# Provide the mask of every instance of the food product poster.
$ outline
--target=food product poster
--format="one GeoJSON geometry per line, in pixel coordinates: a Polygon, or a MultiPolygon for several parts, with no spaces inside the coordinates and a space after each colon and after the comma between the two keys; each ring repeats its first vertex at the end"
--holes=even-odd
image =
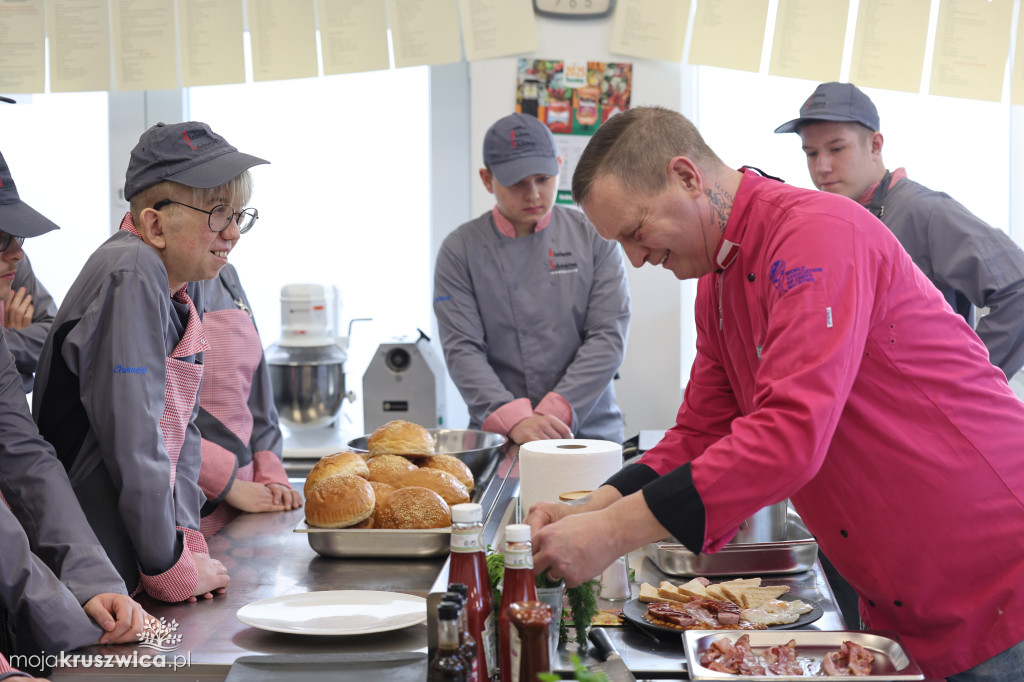
{"type": "Polygon", "coordinates": [[[571,179],[576,163],[590,136],[608,118],[629,108],[632,82],[632,63],[572,62],[562,60],[526,59],[521,57],[518,61],[516,95],[516,111],[533,115],[546,124],[555,135],[562,159],[557,204],[571,204],[571,179]]]}

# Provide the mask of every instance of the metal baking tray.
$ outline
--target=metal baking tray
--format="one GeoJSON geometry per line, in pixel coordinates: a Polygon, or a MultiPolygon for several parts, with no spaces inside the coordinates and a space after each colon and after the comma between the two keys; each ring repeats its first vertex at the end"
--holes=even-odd
{"type": "Polygon", "coordinates": [[[695,554],[673,538],[645,545],[645,553],[663,573],[679,576],[703,576],[707,577],[751,574],[763,575],[796,573],[805,571],[812,567],[817,557],[818,545],[796,512],[790,512],[784,541],[728,544],[718,552],[711,554],[695,554]]]}
{"type": "Polygon", "coordinates": [[[875,656],[871,675],[855,678],[859,680],[890,681],[898,682],[925,679],[922,671],[905,650],[897,635],[887,631],[816,631],[812,630],[762,631],[692,631],[682,633],[690,680],[734,680],[766,682],[821,680],[833,680],[837,678],[825,676],[821,670],[821,663],[828,652],[837,651],[844,641],[851,641],[870,651],[875,656]],[[795,639],[799,661],[804,669],[805,676],[757,675],[738,675],[713,671],[700,664],[700,655],[718,638],[724,636],[735,642],[744,634],[748,635],[752,649],[757,655],[766,647],[786,644],[795,639]]]}
{"type": "Polygon", "coordinates": [[[416,558],[442,556],[450,551],[450,528],[428,529],[328,529],[312,527],[303,519],[292,532],[305,533],[312,549],[322,556],[340,558],[416,558]]]}

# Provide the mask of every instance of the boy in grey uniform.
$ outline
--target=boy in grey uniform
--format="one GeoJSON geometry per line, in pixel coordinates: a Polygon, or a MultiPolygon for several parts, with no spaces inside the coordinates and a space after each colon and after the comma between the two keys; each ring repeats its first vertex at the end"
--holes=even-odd
{"type": "MultiPolygon", "coordinates": [[[[5,626],[0,634],[0,678],[13,670],[2,655],[18,653],[33,655],[63,651],[99,642],[107,643],[135,641],[147,614],[128,595],[123,583],[90,528],[72,492],[68,479],[51,446],[40,437],[27,407],[21,380],[1,328],[0,331],[0,526],[0,618],[5,626]]],[[[24,239],[56,229],[56,225],[21,201],[7,165],[0,154],[0,302],[8,297],[24,239]]]]}
{"type": "Polygon", "coordinates": [[[775,133],[797,133],[801,137],[811,179],[818,189],[846,196],[866,206],[891,230],[914,261],[950,304],[975,330],[988,349],[991,361],[1010,379],[1024,366],[1024,252],[1003,232],[988,225],[947,194],[929,189],[909,179],[904,168],[888,171],[882,159],[883,138],[877,109],[868,96],[851,83],[830,82],[819,85],[800,109],[799,117],[776,128],[775,133]],[[989,312],[979,320],[976,309],[987,308],[989,312]]]}
{"type": "Polygon", "coordinates": [[[198,525],[204,498],[197,484],[200,461],[200,436],[195,425],[203,352],[208,346],[198,311],[202,309],[200,280],[215,278],[241,234],[257,216],[254,209],[242,209],[252,193],[248,168],[267,161],[240,152],[202,122],[169,125],[157,124],[145,132],[131,154],[123,192],[132,206],[121,222],[121,229],[91,255],[63,303],[42,351],[33,396],[33,411],[42,434],[54,445],[91,525],[129,588],[168,602],[191,601],[224,589],[230,582],[224,565],[210,557],[198,525]]]}
{"type": "Polygon", "coordinates": [[[551,131],[534,116],[516,113],[498,120],[486,133],[481,181],[496,198],[495,209],[457,228],[443,242],[435,267],[434,305],[447,367],[470,411],[470,427],[506,434],[513,442],[572,437],[623,441],[623,421],[611,381],[623,361],[630,314],[628,285],[621,253],[616,245],[601,238],[579,211],[555,205],[560,159],[551,131]]]}

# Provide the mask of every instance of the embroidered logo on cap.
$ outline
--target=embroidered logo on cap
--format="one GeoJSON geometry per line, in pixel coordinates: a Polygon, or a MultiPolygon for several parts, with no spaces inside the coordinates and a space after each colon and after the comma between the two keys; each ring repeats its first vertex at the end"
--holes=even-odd
{"type": "Polygon", "coordinates": [[[514,129],[509,131],[510,136],[510,140],[512,147],[512,148],[516,148],[515,133],[514,129]]]}
{"type": "Polygon", "coordinates": [[[183,131],[183,138],[185,141],[193,151],[198,151],[198,147],[192,142],[189,136],[187,131],[183,131]]]}

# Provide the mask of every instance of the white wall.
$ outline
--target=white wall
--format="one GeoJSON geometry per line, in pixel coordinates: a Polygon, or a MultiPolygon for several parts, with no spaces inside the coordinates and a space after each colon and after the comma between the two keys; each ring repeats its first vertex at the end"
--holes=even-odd
{"type": "MultiPolygon", "coordinates": [[[[628,267],[633,310],[626,357],[616,387],[619,403],[625,415],[625,432],[627,438],[644,429],[665,429],[672,425],[680,401],[681,371],[688,373],[693,356],[692,284],[681,284],[665,271],[648,268],[638,270],[628,267]],[[681,352],[682,338],[686,338],[686,349],[681,352]]],[[[580,61],[630,61],[633,65],[632,105],[662,105],[687,113],[691,98],[684,104],[681,65],[626,58],[609,53],[611,19],[593,20],[560,20],[537,17],[539,50],[523,57],[580,61]]],[[[469,149],[471,157],[468,180],[472,189],[469,218],[491,209],[494,199],[482,186],[475,173],[482,165],[482,140],[487,128],[497,119],[514,111],[517,58],[472,61],[469,65],[469,149]]],[[[435,224],[433,229],[434,248],[458,223],[445,225],[435,224]]],[[[450,412],[464,407],[457,395],[449,393],[450,412]]],[[[437,186],[434,201],[445,201],[444,189],[437,186]]]]}

